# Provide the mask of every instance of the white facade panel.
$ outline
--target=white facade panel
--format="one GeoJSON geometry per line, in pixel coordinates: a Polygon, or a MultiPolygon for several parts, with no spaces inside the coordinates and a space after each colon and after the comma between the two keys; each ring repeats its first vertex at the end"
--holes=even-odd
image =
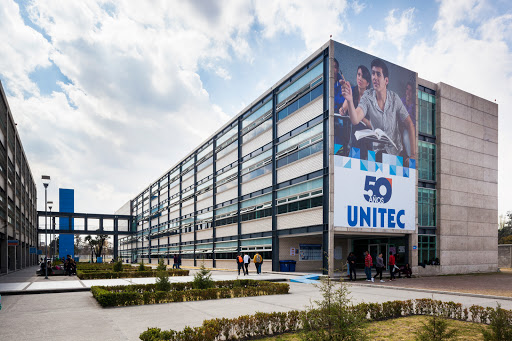
{"type": "Polygon", "coordinates": [[[182,189],[184,189],[188,187],[193,184],[194,184],[194,177],[193,175],[183,181],[182,182],[182,189]]]}
{"type": "Polygon", "coordinates": [[[213,205],[213,196],[210,197],[197,202],[196,205],[196,207],[197,211],[198,211],[211,206],[213,205]]]}
{"type": "Polygon", "coordinates": [[[199,240],[201,240],[213,238],[213,230],[211,229],[205,229],[207,230],[203,230],[197,231],[196,235],[196,239],[199,240]]]}
{"type": "Polygon", "coordinates": [[[238,148],[235,148],[233,151],[228,154],[224,156],[216,162],[216,167],[217,171],[221,170],[223,168],[228,165],[237,160],[238,156],[238,148]]]}
{"type": "Polygon", "coordinates": [[[198,172],[196,178],[198,181],[201,180],[206,177],[212,174],[213,170],[213,165],[214,164],[210,165],[198,172]]]}
{"type": "Polygon", "coordinates": [[[182,216],[183,216],[190,213],[194,212],[194,208],[193,201],[192,202],[190,205],[182,207],[182,216]]]}
{"type": "Polygon", "coordinates": [[[194,233],[192,232],[187,232],[189,233],[185,233],[181,235],[183,237],[181,237],[182,242],[186,242],[189,241],[194,240],[194,233]]]}
{"type": "Polygon", "coordinates": [[[322,207],[317,207],[319,208],[310,209],[302,211],[298,211],[277,216],[277,229],[285,229],[301,227],[305,226],[318,225],[322,224],[322,207]]]}
{"type": "Polygon", "coordinates": [[[161,237],[163,238],[159,238],[158,241],[159,241],[159,245],[166,245],[167,243],[167,237],[161,237]]]}
{"type": "Polygon", "coordinates": [[[257,178],[246,183],[242,183],[242,195],[248,194],[258,190],[272,186],[272,175],[270,172],[269,174],[263,175],[257,178]]]}
{"type": "Polygon", "coordinates": [[[175,186],[171,188],[170,187],[169,194],[171,196],[172,196],[178,193],[179,191],[179,186],[175,186]]]}
{"type": "Polygon", "coordinates": [[[220,193],[216,195],[216,202],[219,204],[237,197],[238,192],[238,188],[236,187],[230,189],[220,193]]]}
{"type": "Polygon", "coordinates": [[[266,217],[268,218],[259,219],[242,223],[242,234],[255,233],[260,232],[271,231],[272,229],[272,218],[270,217],[266,217]]]}
{"type": "Polygon", "coordinates": [[[169,244],[174,244],[179,242],[179,235],[172,235],[174,236],[170,236],[169,239],[169,244]]]}
{"type": "Polygon", "coordinates": [[[306,174],[322,169],[323,165],[323,152],[319,152],[306,158],[300,160],[278,169],[277,174],[277,182],[280,183],[300,176],[306,174]]]}
{"type": "Polygon", "coordinates": [[[179,205],[176,206],[172,208],[176,210],[174,210],[169,213],[169,220],[175,219],[179,217],[179,205]]]}
{"type": "Polygon", "coordinates": [[[277,135],[278,137],[283,135],[323,113],[323,96],[319,96],[317,99],[298,110],[289,116],[280,121],[277,126],[278,133],[277,135]]]}
{"type": "Polygon", "coordinates": [[[242,146],[242,156],[246,155],[263,146],[271,142],[272,138],[272,129],[269,129],[246,143],[245,142],[242,146]]]}
{"type": "Polygon", "coordinates": [[[223,226],[216,228],[216,237],[223,237],[230,236],[234,236],[238,234],[238,228],[237,224],[235,224],[231,225],[223,226]]]}

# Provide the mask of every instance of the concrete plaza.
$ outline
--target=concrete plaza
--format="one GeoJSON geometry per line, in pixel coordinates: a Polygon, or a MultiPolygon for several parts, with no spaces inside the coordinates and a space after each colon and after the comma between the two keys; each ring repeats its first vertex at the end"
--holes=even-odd
{"type": "MultiPolygon", "coordinates": [[[[101,308],[89,292],[70,292],[6,295],[2,295],[2,309],[0,313],[0,340],[30,340],[37,339],[48,340],[137,340],[140,333],[150,327],[179,330],[186,326],[200,326],[205,319],[221,317],[232,318],[257,312],[287,311],[306,308],[312,301],[322,298],[318,289],[313,284],[291,283],[289,295],[281,295],[163,304],[110,308],[101,308]]],[[[468,294],[460,295],[456,293],[436,293],[404,288],[396,289],[391,287],[361,282],[349,285],[353,303],[428,298],[459,302],[468,307],[474,304],[495,307],[498,302],[505,309],[512,309],[512,300],[508,298],[488,297],[468,294]]],[[[54,286],[65,286],[64,282],[74,283],[77,277],[69,277],[58,281],[53,278],[46,281],[54,286]]],[[[235,273],[213,271],[214,278],[237,278],[235,273]]],[[[268,277],[279,278],[290,277],[294,275],[272,274],[248,276],[255,279],[268,277]]],[[[0,288],[8,282],[5,275],[0,280],[0,288]]],[[[40,278],[29,286],[42,282],[40,278]]],[[[17,279],[23,279],[20,271],[17,279]]],[[[140,279],[148,282],[155,279],[140,279]]]]}

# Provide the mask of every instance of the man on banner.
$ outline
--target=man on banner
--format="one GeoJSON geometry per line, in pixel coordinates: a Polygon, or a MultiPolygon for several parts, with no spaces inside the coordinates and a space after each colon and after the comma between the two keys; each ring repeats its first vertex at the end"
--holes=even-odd
{"type": "Polygon", "coordinates": [[[372,83],[373,88],[366,91],[361,98],[357,108],[354,107],[352,89],[349,82],[342,80],[342,95],[348,103],[348,110],[350,119],[353,125],[358,124],[365,116],[369,117],[373,128],[382,130],[394,143],[396,147],[391,144],[378,143],[374,143],[374,149],[378,163],[382,160],[382,153],[386,153],[392,155],[399,155],[403,152],[403,147],[400,134],[399,123],[403,125],[408,132],[411,149],[411,155],[407,157],[404,166],[408,166],[410,159],[416,159],[415,129],[411,118],[397,93],[387,89],[389,81],[389,72],[387,67],[383,60],[377,58],[372,61],[371,66],[372,83]]]}

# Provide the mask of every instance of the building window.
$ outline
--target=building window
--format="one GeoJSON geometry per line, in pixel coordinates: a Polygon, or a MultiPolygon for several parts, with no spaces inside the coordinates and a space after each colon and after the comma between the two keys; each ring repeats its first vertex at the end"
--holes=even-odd
{"type": "Polygon", "coordinates": [[[436,240],[436,235],[418,235],[418,264],[432,264],[437,257],[436,254],[437,245],[436,240]]]}
{"type": "Polygon", "coordinates": [[[436,226],[436,190],[432,189],[418,187],[418,226],[436,226]]]}
{"type": "Polygon", "coordinates": [[[435,96],[422,91],[418,91],[419,115],[419,133],[435,136],[435,127],[436,101],[435,96]]]}
{"type": "Polygon", "coordinates": [[[435,159],[436,157],[436,148],[435,144],[423,141],[419,141],[418,146],[419,153],[418,158],[418,175],[420,180],[428,180],[435,181],[436,179],[435,169],[436,165],[435,159]]]}

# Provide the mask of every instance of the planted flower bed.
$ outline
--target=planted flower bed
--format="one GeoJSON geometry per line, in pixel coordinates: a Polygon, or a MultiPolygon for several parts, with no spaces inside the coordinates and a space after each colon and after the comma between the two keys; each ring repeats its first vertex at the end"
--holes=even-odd
{"type": "Polygon", "coordinates": [[[181,283],[170,283],[171,289],[168,291],[157,291],[156,284],[121,286],[96,286],[90,287],[93,295],[102,307],[139,305],[178,302],[216,299],[280,294],[287,294],[290,286],[286,283],[279,283],[250,280],[235,280],[233,281],[222,281],[214,282],[214,287],[207,289],[194,289],[193,282],[181,283]]]}
{"type": "MultiPolygon", "coordinates": [[[[111,270],[110,271],[104,270],[77,270],[77,276],[81,279],[105,279],[128,278],[155,277],[156,277],[158,272],[157,270],[142,271],[138,271],[132,267],[129,269],[123,269],[123,271],[116,272],[111,270]]],[[[178,269],[174,269],[165,271],[169,276],[189,276],[189,270],[178,269]]]]}

